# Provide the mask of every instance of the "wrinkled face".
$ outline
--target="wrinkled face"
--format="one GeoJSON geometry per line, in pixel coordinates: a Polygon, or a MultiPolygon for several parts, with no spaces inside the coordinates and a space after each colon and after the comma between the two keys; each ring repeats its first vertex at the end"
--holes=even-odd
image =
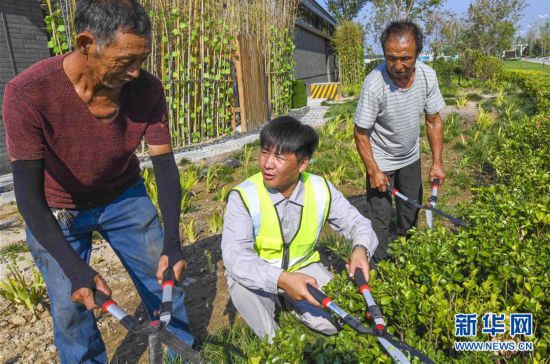
{"type": "Polygon", "coordinates": [[[291,194],[299,178],[301,172],[305,170],[310,159],[304,157],[300,162],[297,158],[296,154],[292,153],[279,153],[275,147],[270,148],[264,147],[261,151],[259,162],[265,186],[271,188],[276,189],[287,197],[291,194]]]}
{"type": "Polygon", "coordinates": [[[410,34],[404,34],[406,35],[392,36],[386,40],[384,52],[385,59],[388,72],[393,80],[399,83],[407,82],[412,74],[414,73],[416,58],[416,45],[414,37],[410,34]]]}
{"type": "Polygon", "coordinates": [[[89,50],[88,64],[94,74],[94,78],[98,80],[103,86],[110,88],[120,88],[130,81],[139,77],[141,66],[151,52],[151,42],[150,37],[145,37],[129,33],[124,33],[119,31],[111,43],[103,46],[99,46],[95,43],[89,50]]]}

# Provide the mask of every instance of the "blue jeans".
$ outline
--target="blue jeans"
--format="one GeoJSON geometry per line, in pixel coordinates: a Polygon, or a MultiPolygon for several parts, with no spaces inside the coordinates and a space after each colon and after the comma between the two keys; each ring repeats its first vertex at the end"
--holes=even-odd
{"type": "MultiPolygon", "coordinates": [[[[60,222],[60,226],[71,247],[89,264],[92,247],[92,232],[97,231],[107,240],[132,278],[149,316],[153,318],[153,311],[159,307],[161,299],[161,288],[155,277],[163,242],[163,232],[156,210],[146,192],[142,178],[111,203],[97,207],[81,210],[68,210],[74,217],[70,224],[60,222]]],[[[27,239],[33,258],[45,281],[50,300],[54,331],[54,339],[58,350],[61,363],[107,363],[107,357],[104,343],[97,328],[93,312],[86,310],[85,306],[71,301],[71,283],[54,259],[37,241],[27,228],[27,239]]],[[[187,313],[184,304],[184,293],[181,287],[175,286],[173,294],[173,314],[171,323],[168,329],[186,343],[192,345],[194,339],[189,330],[187,313]]],[[[116,299],[128,293],[122,292],[113,292],[116,299]]],[[[105,277],[108,283],[110,277],[105,277]]]]}

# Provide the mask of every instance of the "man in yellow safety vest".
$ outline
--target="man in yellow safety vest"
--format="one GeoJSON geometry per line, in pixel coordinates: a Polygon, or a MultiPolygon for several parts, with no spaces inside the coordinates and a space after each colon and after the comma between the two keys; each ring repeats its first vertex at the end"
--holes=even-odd
{"type": "Polygon", "coordinates": [[[274,319],[276,299],[279,293],[293,309],[298,318],[313,330],[329,335],[337,333],[338,329],[334,324],[330,315],[323,310],[307,290],[307,283],[321,289],[333,277],[320,262],[320,256],[316,249],[316,243],[324,223],[353,241],[353,249],[350,260],[346,266],[350,276],[360,267],[368,281],[369,258],[374,254],[378,241],[369,221],[358,212],[333,185],[322,177],[305,172],[312,155],[318,144],[318,137],[314,129],[291,117],[286,116],[273,119],[260,133],[261,153],[259,160],[261,172],[252,176],[234,188],[229,195],[224,221],[222,244],[222,254],[227,276],[227,281],[233,304],[244,319],[260,338],[267,337],[270,343],[278,326],[274,319]]]}

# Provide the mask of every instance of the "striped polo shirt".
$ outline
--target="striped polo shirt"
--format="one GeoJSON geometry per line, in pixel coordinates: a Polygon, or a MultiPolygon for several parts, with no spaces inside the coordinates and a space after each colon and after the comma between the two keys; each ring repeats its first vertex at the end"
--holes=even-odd
{"type": "Polygon", "coordinates": [[[355,115],[355,124],[360,128],[368,129],[374,157],[380,169],[385,172],[399,169],[411,164],[420,158],[419,135],[421,118],[423,114],[435,114],[445,107],[445,103],[438,86],[437,76],[434,70],[422,62],[417,61],[415,68],[415,78],[412,85],[406,89],[398,88],[391,79],[384,63],[376,67],[365,79],[359,99],[355,115]]]}

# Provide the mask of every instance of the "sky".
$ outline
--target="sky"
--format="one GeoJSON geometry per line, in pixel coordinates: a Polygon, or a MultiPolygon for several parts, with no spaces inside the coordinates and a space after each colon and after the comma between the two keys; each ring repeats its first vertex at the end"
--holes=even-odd
{"type": "MultiPolygon", "coordinates": [[[[539,19],[538,15],[544,16],[546,13],[546,20],[550,15],[550,0],[528,0],[526,3],[526,7],[523,11],[523,15],[518,24],[518,32],[521,36],[526,34],[529,24],[533,24],[535,20],[539,19]]],[[[450,0],[446,0],[443,6],[444,8],[452,10],[460,15],[466,14],[467,8],[472,1],[450,0]]]]}
{"type": "MultiPolygon", "coordinates": [[[[518,34],[523,36],[527,34],[528,26],[539,20],[543,16],[545,20],[550,18],[550,0],[527,0],[525,9],[523,10],[523,14],[518,23],[518,34]]],[[[443,0],[444,2],[442,8],[450,10],[456,13],[461,17],[466,15],[467,8],[474,0],[443,0]]],[[[370,11],[370,7],[369,5],[361,12],[357,18],[359,22],[364,23],[367,16],[370,11]]],[[[317,0],[320,4],[326,8],[326,0],[317,0]]],[[[367,42],[371,43],[373,41],[367,38],[367,42]]]]}

